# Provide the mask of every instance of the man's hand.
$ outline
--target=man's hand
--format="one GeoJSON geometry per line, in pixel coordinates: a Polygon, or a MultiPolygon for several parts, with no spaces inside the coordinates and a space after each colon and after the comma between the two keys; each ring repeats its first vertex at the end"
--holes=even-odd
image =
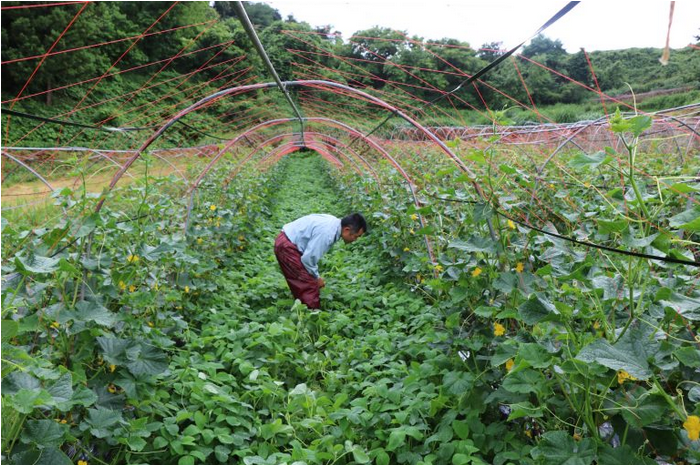
{"type": "Polygon", "coordinates": [[[319,277],[317,281],[319,288],[323,288],[325,286],[325,282],[323,278],[321,277],[319,277]]]}

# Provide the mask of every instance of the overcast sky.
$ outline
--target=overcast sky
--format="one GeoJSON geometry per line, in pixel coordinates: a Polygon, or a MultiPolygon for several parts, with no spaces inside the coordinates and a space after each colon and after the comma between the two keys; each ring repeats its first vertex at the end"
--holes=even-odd
{"type": "MultiPolygon", "coordinates": [[[[346,1],[336,0],[285,0],[264,2],[279,11],[284,19],[291,13],[297,20],[316,26],[330,24],[347,39],[356,31],[378,26],[401,30],[428,39],[453,38],[467,42],[476,49],[485,43],[502,41],[504,48],[511,48],[529,37],[568,2],[564,1],[540,0],[447,1],[437,0],[422,1],[410,0],[399,1],[369,0],[346,1]]],[[[568,52],[576,52],[582,47],[589,51],[642,47],[665,47],[671,1],[627,0],[583,1],[544,33],[548,37],[561,40],[568,52]]],[[[695,42],[694,35],[700,35],[700,0],[683,0],[676,1],[671,32],[671,48],[681,48],[695,42]]]]}

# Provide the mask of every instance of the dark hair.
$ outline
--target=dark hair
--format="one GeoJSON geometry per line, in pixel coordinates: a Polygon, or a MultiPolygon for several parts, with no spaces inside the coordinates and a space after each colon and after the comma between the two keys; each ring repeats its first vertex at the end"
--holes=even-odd
{"type": "Polygon", "coordinates": [[[364,218],[361,214],[357,213],[353,213],[346,216],[341,220],[341,228],[350,227],[352,232],[353,233],[357,233],[360,229],[367,233],[367,226],[366,222],[364,218]]]}

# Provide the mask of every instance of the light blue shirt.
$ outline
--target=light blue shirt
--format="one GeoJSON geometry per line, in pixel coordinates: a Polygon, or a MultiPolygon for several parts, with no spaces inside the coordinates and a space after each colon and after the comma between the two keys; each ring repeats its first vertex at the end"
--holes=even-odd
{"type": "Polygon", "coordinates": [[[321,258],[341,237],[341,220],[331,215],[325,214],[312,214],[300,218],[283,226],[283,231],[291,242],[295,244],[298,249],[302,254],[301,261],[304,266],[311,275],[317,278],[319,277],[318,267],[318,263],[321,258]]]}

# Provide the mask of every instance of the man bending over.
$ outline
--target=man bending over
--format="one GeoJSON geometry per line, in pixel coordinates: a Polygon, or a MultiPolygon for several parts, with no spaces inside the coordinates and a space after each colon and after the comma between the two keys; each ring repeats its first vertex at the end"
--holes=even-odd
{"type": "Polygon", "coordinates": [[[351,243],[358,239],[366,230],[367,226],[364,217],[357,212],[340,219],[328,214],[311,214],[284,225],[275,242],[274,251],[283,274],[294,297],[298,299],[310,309],[320,309],[320,288],[325,287],[325,281],[320,276],[318,270],[318,263],[321,258],[341,237],[345,243],[351,243]]]}

